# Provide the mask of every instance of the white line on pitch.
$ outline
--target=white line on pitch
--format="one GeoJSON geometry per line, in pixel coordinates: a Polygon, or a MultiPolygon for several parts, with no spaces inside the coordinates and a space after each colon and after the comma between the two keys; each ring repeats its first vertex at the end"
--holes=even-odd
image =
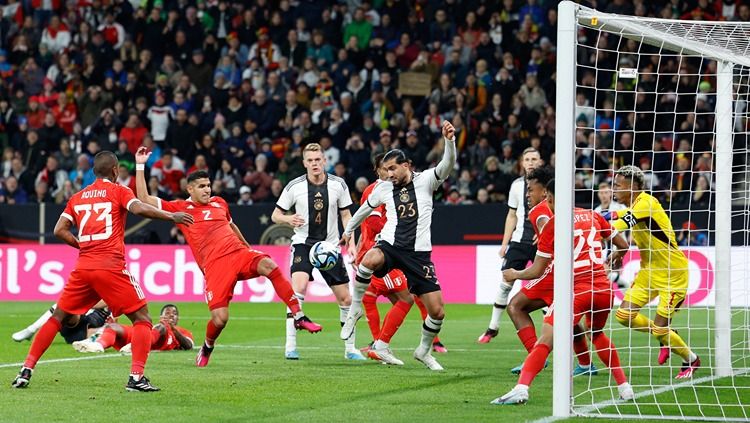
{"type": "MultiPolygon", "coordinates": [[[[639,392],[634,395],[634,399],[660,394],[682,388],[729,377],[734,377],[750,373],[750,367],[736,371],[730,376],[706,376],[699,378],[690,380],[676,384],[663,386],[659,388],[639,392]]],[[[589,417],[596,417],[596,415],[589,415],[588,413],[616,405],[628,405],[632,404],[637,405],[637,403],[618,399],[616,400],[612,399],[583,407],[574,411],[577,411],[572,417],[579,415],[583,415],[589,417]]],[[[532,423],[550,423],[561,420],[563,418],[551,416],[535,420],[532,423]]]]}
{"type": "MultiPolygon", "coordinates": [[[[111,353],[109,354],[102,354],[79,357],[62,358],[58,359],[41,360],[36,364],[46,364],[64,362],[78,361],[98,359],[105,358],[120,357],[124,356],[120,354],[111,353]]],[[[15,367],[21,366],[25,363],[20,362],[18,363],[12,363],[0,364],[0,368],[15,367]]]]}

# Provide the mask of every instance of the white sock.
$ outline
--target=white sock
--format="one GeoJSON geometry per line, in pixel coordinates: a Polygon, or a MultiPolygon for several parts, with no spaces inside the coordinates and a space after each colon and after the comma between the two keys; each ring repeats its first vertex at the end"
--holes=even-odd
{"type": "Polygon", "coordinates": [[[516,389],[528,391],[529,387],[530,386],[522,384],[518,384],[513,388],[516,389]]]}
{"type": "Polygon", "coordinates": [[[353,284],[352,301],[352,308],[357,312],[361,311],[361,305],[364,294],[370,284],[370,280],[374,271],[361,264],[357,267],[357,272],[355,280],[353,284]]]}
{"type": "MultiPolygon", "coordinates": [[[[294,326],[294,320],[297,316],[291,316],[291,311],[287,306],[286,333],[286,340],[285,351],[291,351],[296,350],[297,346],[296,329],[294,326]]],[[[303,305],[304,299],[304,295],[299,293],[294,293],[299,302],[300,308],[301,311],[303,305]]]]}
{"type": "Polygon", "coordinates": [[[50,309],[46,311],[34,322],[25,329],[35,333],[43,326],[52,315],[53,312],[56,308],[56,304],[53,304],[50,309]]]}
{"type": "MultiPolygon", "coordinates": [[[[345,352],[351,352],[356,350],[355,342],[356,332],[356,327],[350,338],[344,341],[345,347],[345,352]]],[[[339,306],[340,312],[340,321],[342,327],[350,311],[350,306],[339,306]]]]}
{"type": "Polygon", "coordinates": [[[499,327],[500,318],[508,303],[508,298],[509,294],[513,287],[513,283],[508,284],[504,279],[500,284],[493,306],[492,315],[488,328],[492,330],[497,330],[499,327]]]}
{"type": "Polygon", "coordinates": [[[440,320],[434,319],[428,315],[423,324],[420,346],[428,351],[430,351],[432,347],[433,341],[435,337],[440,331],[443,321],[444,320],[440,320]]]}

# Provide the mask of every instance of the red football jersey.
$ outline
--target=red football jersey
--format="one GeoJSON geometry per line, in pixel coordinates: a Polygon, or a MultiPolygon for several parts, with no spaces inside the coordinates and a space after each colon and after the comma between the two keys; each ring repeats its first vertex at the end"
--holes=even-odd
{"type": "Polygon", "coordinates": [[[535,235],[538,237],[540,233],[539,226],[539,219],[545,217],[549,220],[553,215],[546,201],[542,201],[535,206],[530,210],[528,218],[532,225],[535,235]]]}
{"type": "Polygon", "coordinates": [[[235,251],[248,248],[240,240],[228,224],[232,221],[228,205],[225,200],[220,197],[211,197],[206,205],[202,205],[191,200],[159,201],[159,207],[169,212],[185,212],[191,214],[195,220],[191,226],[178,225],[186,239],[200,268],[205,271],[209,263],[216,261],[235,251]]]}
{"type": "MultiPolygon", "coordinates": [[[[386,216],[385,205],[383,204],[374,210],[371,214],[362,224],[360,228],[361,233],[359,243],[358,253],[356,258],[355,263],[360,263],[367,251],[368,251],[376,244],[375,239],[382,229],[386,221],[386,216]]],[[[363,192],[360,204],[364,204],[374,188],[380,181],[376,181],[368,186],[363,192]]]]}
{"type": "MultiPolygon", "coordinates": [[[[169,326],[165,326],[167,331],[164,337],[160,337],[159,340],[151,345],[151,350],[168,351],[173,350],[180,349],[180,345],[169,326]]],[[[181,327],[177,326],[176,328],[181,334],[190,339],[193,340],[193,334],[189,331],[181,327]]]]}
{"type": "Polygon", "coordinates": [[[117,184],[105,179],[98,178],[90,185],[73,196],[68,202],[61,216],[71,221],[78,229],[78,240],[80,249],[78,262],[75,266],[79,269],[99,269],[120,270],[125,269],[124,246],[124,231],[128,209],[133,202],[138,201],[130,189],[117,184]]]}
{"type": "MultiPolygon", "coordinates": [[[[604,290],[609,289],[611,284],[605,272],[602,239],[608,239],[616,233],[609,223],[599,214],[591,210],[576,208],[574,212],[574,231],[573,236],[574,254],[574,293],[588,292],[592,290],[604,290]]],[[[548,258],[553,257],[554,247],[554,226],[555,218],[554,215],[546,225],[540,236],[536,254],[548,258]]]]}

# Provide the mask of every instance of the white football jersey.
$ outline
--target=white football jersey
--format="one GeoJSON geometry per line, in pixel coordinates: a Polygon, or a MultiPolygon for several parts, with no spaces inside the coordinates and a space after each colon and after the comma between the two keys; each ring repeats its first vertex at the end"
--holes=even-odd
{"type": "Polygon", "coordinates": [[[431,224],[433,208],[433,193],[442,182],[437,175],[436,167],[422,172],[414,172],[411,182],[402,187],[396,186],[391,181],[383,181],[376,185],[366,202],[369,207],[373,209],[385,203],[387,221],[380,234],[380,239],[390,244],[394,247],[416,251],[431,251],[431,224]]]}
{"type": "Polygon", "coordinates": [[[294,234],[292,238],[292,244],[304,244],[311,245],[319,241],[326,241],[337,244],[340,238],[339,229],[339,210],[348,208],[352,203],[350,192],[344,180],[336,175],[326,174],[326,180],[320,185],[313,184],[303,175],[290,181],[282,192],[276,204],[278,208],[286,212],[294,209],[295,213],[305,218],[305,224],[294,229],[294,234]]]}
{"type": "Polygon", "coordinates": [[[518,177],[511,185],[508,197],[508,207],[516,210],[517,222],[516,226],[512,232],[511,241],[531,245],[533,244],[534,233],[532,225],[528,218],[529,208],[527,202],[527,185],[525,177],[518,177]]]}

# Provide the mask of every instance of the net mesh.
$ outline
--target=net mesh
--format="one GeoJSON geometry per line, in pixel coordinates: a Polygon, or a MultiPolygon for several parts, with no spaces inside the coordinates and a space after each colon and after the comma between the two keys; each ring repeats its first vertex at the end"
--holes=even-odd
{"type": "MultiPolygon", "coordinates": [[[[678,245],[688,258],[690,283],[685,301],[670,325],[700,358],[703,365],[691,379],[674,379],[684,364],[676,353],[662,366],[657,361],[661,345],[654,336],[625,327],[615,319],[615,310],[640,269],[639,257],[656,251],[639,251],[633,242],[622,268],[610,273],[617,296],[605,332],[616,344],[621,364],[637,396],[634,402],[619,401],[615,380],[609,372],[600,370],[598,376],[574,376],[572,413],[579,415],[607,417],[645,417],[712,420],[750,420],[750,282],[748,268],[750,261],[750,155],[747,136],[750,125],[750,25],[632,18],[605,14],[581,7],[578,12],[576,59],[575,205],[607,212],[624,206],[610,201],[614,171],[623,166],[632,164],[644,170],[647,191],[661,203],[670,218],[678,245]],[[732,163],[716,163],[717,59],[735,62],[733,80],[732,163]],[[718,254],[731,254],[731,351],[719,351],[715,345],[714,305],[716,284],[715,263],[718,254]],[[730,252],[716,252],[715,182],[717,166],[732,166],[732,246],[730,252]],[[718,355],[731,355],[732,377],[720,377],[714,372],[718,355]]],[[[641,310],[644,315],[654,319],[659,296],[641,310]]]]}

